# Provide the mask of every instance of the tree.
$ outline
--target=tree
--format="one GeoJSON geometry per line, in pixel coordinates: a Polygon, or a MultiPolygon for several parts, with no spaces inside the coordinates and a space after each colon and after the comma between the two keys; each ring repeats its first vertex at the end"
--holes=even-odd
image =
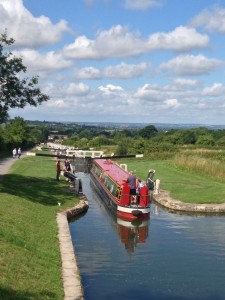
{"type": "Polygon", "coordinates": [[[199,146],[214,146],[215,144],[215,142],[213,136],[210,134],[206,135],[200,136],[199,137],[196,143],[199,146]]]}
{"type": "Polygon", "coordinates": [[[5,143],[4,134],[4,130],[1,126],[0,129],[0,151],[3,150],[5,150],[6,146],[5,143]]]}
{"type": "Polygon", "coordinates": [[[24,108],[28,104],[34,106],[36,106],[44,101],[50,100],[47,95],[41,93],[40,89],[37,87],[38,81],[38,75],[31,78],[22,78],[20,73],[26,73],[26,68],[22,62],[22,58],[14,57],[11,51],[4,50],[14,43],[14,39],[8,38],[6,33],[0,35],[0,124],[6,121],[8,117],[8,110],[11,108],[24,108]]]}
{"type": "Polygon", "coordinates": [[[92,138],[92,134],[90,130],[85,129],[83,130],[79,133],[79,138],[82,139],[82,138],[91,139],[92,138]]]}
{"type": "Polygon", "coordinates": [[[132,139],[128,137],[126,137],[122,138],[118,143],[118,146],[116,150],[116,155],[127,155],[129,153],[130,147],[132,143],[132,139]]]}
{"type": "Polygon", "coordinates": [[[38,144],[42,142],[44,142],[47,140],[48,136],[48,133],[47,135],[45,134],[49,132],[46,129],[45,131],[43,127],[36,127],[29,130],[29,138],[28,138],[30,143],[38,144]]]}
{"type": "Polygon", "coordinates": [[[153,125],[149,125],[145,127],[139,131],[139,135],[145,139],[149,139],[155,136],[156,136],[156,135],[158,132],[157,128],[153,125]]]}
{"type": "Polygon", "coordinates": [[[15,146],[20,146],[25,145],[28,139],[28,128],[26,123],[23,118],[17,117],[9,122],[5,127],[5,139],[4,137],[5,143],[6,145],[14,147],[15,146]]]}

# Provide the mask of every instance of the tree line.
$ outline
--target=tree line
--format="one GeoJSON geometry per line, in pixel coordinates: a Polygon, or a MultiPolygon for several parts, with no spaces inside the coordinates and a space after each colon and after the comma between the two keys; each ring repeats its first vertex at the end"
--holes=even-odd
{"type": "Polygon", "coordinates": [[[225,147],[225,130],[212,130],[202,127],[203,128],[185,129],[179,129],[159,130],[153,125],[148,125],[141,129],[124,129],[112,128],[107,130],[94,128],[80,128],[78,132],[71,134],[68,139],[63,142],[64,144],[80,148],[101,148],[105,146],[116,146],[116,154],[123,155],[127,154],[142,153],[149,154],[152,152],[161,151],[176,152],[180,146],[201,147],[211,148],[214,147],[225,147]]]}
{"type": "Polygon", "coordinates": [[[0,125],[0,150],[10,150],[16,147],[21,147],[26,148],[40,143],[47,142],[50,134],[54,131],[55,140],[65,145],[72,146],[76,148],[83,149],[95,148],[97,150],[102,149],[120,155],[144,153],[148,158],[153,153],[176,153],[181,147],[208,148],[214,149],[225,148],[225,129],[213,130],[203,127],[187,129],[177,129],[161,130],[153,125],[148,125],[143,128],[128,129],[126,128],[97,126],[80,125],[75,123],[71,124],[43,122],[39,121],[26,121],[19,116],[0,125]],[[65,139],[61,139],[61,135],[65,135],[65,139]]]}

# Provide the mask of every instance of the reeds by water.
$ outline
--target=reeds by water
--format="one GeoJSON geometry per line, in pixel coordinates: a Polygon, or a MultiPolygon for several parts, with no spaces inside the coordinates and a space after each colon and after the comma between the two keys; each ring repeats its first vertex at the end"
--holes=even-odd
{"type": "Polygon", "coordinates": [[[173,161],[175,165],[180,166],[178,167],[183,167],[189,171],[210,176],[225,181],[225,160],[225,156],[221,151],[220,153],[216,152],[213,153],[208,151],[201,151],[199,148],[198,151],[192,152],[194,151],[185,151],[176,155],[173,161]],[[221,158],[224,158],[224,160],[222,159],[216,159],[219,154],[221,158]]]}

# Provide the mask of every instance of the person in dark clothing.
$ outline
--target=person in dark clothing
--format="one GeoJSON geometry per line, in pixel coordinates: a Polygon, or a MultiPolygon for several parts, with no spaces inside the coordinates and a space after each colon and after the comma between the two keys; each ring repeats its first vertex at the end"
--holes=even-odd
{"type": "Polygon", "coordinates": [[[134,196],[136,195],[137,183],[137,178],[134,174],[133,171],[131,171],[127,179],[127,182],[130,188],[131,201],[133,197],[134,196]]]}
{"type": "Polygon", "coordinates": [[[149,190],[152,191],[154,190],[154,182],[153,178],[155,173],[155,170],[154,169],[150,169],[147,176],[146,183],[149,190]]]}
{"type": "Polygon", "coordinates": [[[21,148],[18,148],[17,155],[18,153],[18,159],[20,159],[21,155],[22,151],[21,153],[21,148]]]}
{"type": "Polygon", "coordinates": [[[65,168],[67,172],[70,172],[71,170],[71,165],[69,160],[67,158],[65,161],[65,168]]]}

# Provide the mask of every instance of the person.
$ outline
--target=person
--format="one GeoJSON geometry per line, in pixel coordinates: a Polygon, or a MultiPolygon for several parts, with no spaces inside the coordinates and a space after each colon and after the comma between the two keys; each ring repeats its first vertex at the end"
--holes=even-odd
{"type": "Polygon", "coordinates": [[[18,157],[19,160],[21,156],[21,148],[18,148],[18,153],[17,151],[18,157]]]}
{"type": "Polygon", "coordinates": [[[144,185],[143,181],[139,178],[138,180],[137,193],[140,194],[140,191],[141,189],[144,185]]]}
{"type": "Polygon", "coordinates": [[[71,165],[69,160],[67,158],[65,161],[65,169],[67,172],[71,172],[71,165]]]}
{"type": "Polygon", "coordinates": [[[152,191],[154,190],[154,183],[153,179],[155,172],[155,170],[154,169],[150,169],[147,176],[146,183],[149,190],[152,191]]]}
{"type": "Polygon", "coordinates": [[[61,167],[60,160],[58,160],[56,164],[56,181],[59,182],[60,181],[60,177],[61,167]]]}
{"type": "Polygon", "coordinates": [[[16,158],[17,153],[17,149],[15,147],[12,152],[13,156],[13,158],[16,158]]]}
{"type": "Polygon", "coordinates": [[[138,204],[140,199],[140,193],[141,189],[144,185],[143,181],[139,178],[138,181],[137,191],[137,195],[136,204],[138,204]]]}
{"type": "Polygon", "coordinates": [[[137,178],[134,174],[132,170],[129,174],[129,176],[127,178],[127,182],[129,186],[130,190],[130,194],[132,200],[134,196],[135,198],[136,193],[137,183],[137,178]]]}

